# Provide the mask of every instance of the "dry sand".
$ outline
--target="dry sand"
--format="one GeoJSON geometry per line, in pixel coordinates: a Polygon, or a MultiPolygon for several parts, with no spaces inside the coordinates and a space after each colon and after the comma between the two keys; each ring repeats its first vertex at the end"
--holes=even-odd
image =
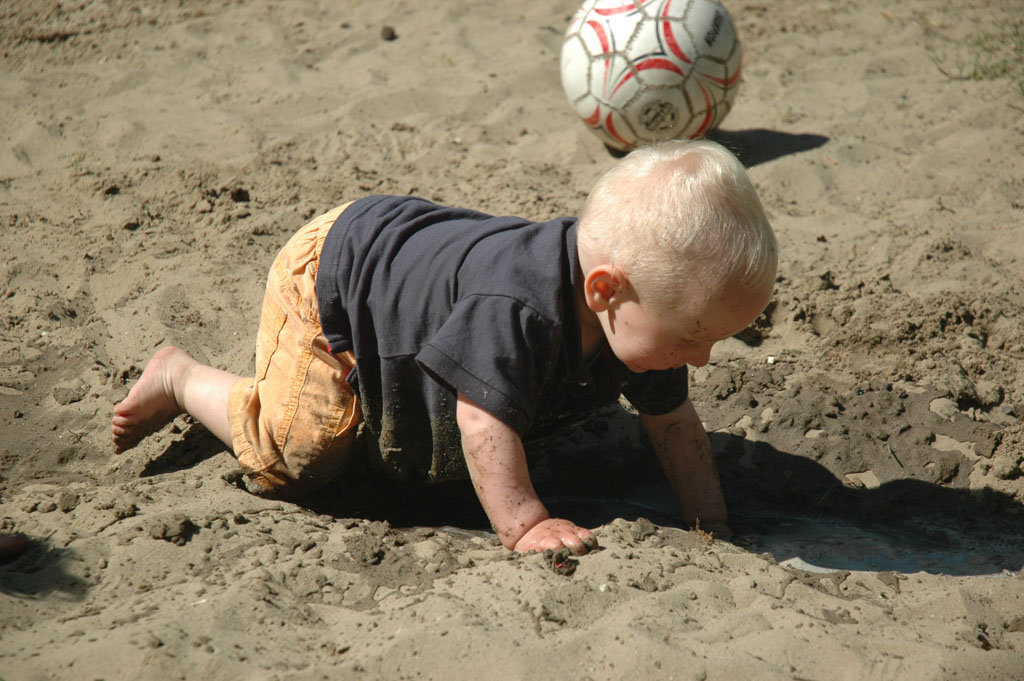
{"type": "Polygon", "coordinates": [[[692,379],[694,397],[713,437],[738,535],[726,542],[677,528],[671,500],[631,417],[616,407],[538,453],[537,482],[557,510],[594,526],[604,550],[580,559],[572,575],[557,571],[541,556],[515,557],[496,544],[464,486],[424,491],[339,489],[306,506],[259,500],[239,490],[232,457],[185,417],[126,455],[114,456],[108,435],[111,410],[157,346],[175,342],[212,364],[248,372],[265,272],[274,253],[308,217],[365,193],[402,193],[539,219],[577,212],[589,185],[615,161],[569,110],[557,80],[560,36],[574,2],[82,2],[14,1],[0,5],[0,529],[30,536],[31,548],[0,568],[0,676],[6,679],[712,679],[1024,679],[1024,429],[1024,5],[1018,0],[804,1],[730,4],[745,46],[745,77],[736,105],[717,137],[739,152],[759,187],[784,251],[776,302],[743,339],[728,340],[692,379]]]}

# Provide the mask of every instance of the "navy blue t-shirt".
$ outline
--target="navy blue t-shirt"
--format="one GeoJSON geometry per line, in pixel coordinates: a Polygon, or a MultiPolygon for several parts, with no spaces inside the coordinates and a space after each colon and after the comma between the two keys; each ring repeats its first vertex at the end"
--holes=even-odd
{"type": "Polygon", "coordinates": [[[576,289],[580,284],[575,217],[537,223],[515,217],[494,217],[470,210],[445,207],[413,197],[371,196],[352,203],[332,226],[322,249],[316,288],[322,327],[332,352],[354,351],[357,366],[348,379],[360,400],[365,422],[379,442],[380,464],[389,475],[404,480],[442,480],[467,476],[455,414],[458,391],[510,426],[526,441],[567,414],[608,404],[624,394],[641,413],[663,414],[682,404],[687,396],[686,369],[633,374],[607,350],[586,365],[582,356],[576,289]]]}

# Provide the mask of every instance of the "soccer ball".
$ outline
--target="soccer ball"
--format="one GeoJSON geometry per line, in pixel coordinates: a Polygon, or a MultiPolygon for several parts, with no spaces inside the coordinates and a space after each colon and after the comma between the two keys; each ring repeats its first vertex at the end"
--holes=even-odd
{"type": "Polygon", "coordinates": [[[718,125],[730,110],[740,82],[741,52],[733,21],[723,5],[713,0],[586,0],[573,16],[566,31],[561,54],[561,80],[568,99],[584,123],[610,147],[625,151],[657,140],[701,137],[718,125]]]}

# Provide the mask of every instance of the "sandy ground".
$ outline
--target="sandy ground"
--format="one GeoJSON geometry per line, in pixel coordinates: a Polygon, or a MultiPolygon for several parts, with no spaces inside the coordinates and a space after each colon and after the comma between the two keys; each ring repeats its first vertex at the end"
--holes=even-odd
{"type": "Polygon", "coordinates": [[[720,344],[709,367],[693,372],[692,392],[712,435],[738,534],[728,542],[678,528],[670,496],[632,417],[616,406],[536,454],[537,484],[555,509],[594,527],[604,549],[558,571],[541,556],[514,557],[497,544],[463,485],[427,490],[339,488],[306,505],[264,501],[239,490],[233,458],[201,428],[183,418],[125,456],[111,453],[110,414],[155,348],[171,342],[236,373],[249,371],[265,272],[276,250],[309,217],[365,193],[404,193],[538,219],[575,213],[593,180],[615,161],[573,115],[559,87],[557,53],[573,1],[447,2],[14,2],[0,4],[0,530],[29,536],[30,549],[0,567],[0,675],[5,679],[722,679],[1024,679],[1024,110],[1024,4],[1019,0],[783,0],[729,5],[745,45],[745,78],[734,109],[718,135],[750,168],[780,238],[783,258],[775,303],[747,334],[720,344]]]}

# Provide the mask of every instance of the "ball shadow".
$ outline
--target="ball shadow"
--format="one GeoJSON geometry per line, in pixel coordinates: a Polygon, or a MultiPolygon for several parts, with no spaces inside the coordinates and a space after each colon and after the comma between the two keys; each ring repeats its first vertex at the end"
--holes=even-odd
{"type": "Polygon", "coordinates": [[[721,144],[732,151],[738,157],[745,167],[750,168],[783,156],[807,151],[820,147],[829,142],[829,138],[822,135],[807,133],[796,134],[766,129],[753,129],[733,131],[719,129],[709,133],[708,138],[721,144]]]}
{"type": "MultiPolygon", "coordinates": [[[[707,134],[707,138],[720,144],[734,153],[747,169],[786,155],[808,151],[822,146],[831,140],[826,136],[810,133],[790,133],[766,129],[753,129],[732,131],[720,129],[716,129],[707,134]]],[[[614,159],[620,159],[626,156],[629,152],[605,145],[607,151],[614,159]]]]}

